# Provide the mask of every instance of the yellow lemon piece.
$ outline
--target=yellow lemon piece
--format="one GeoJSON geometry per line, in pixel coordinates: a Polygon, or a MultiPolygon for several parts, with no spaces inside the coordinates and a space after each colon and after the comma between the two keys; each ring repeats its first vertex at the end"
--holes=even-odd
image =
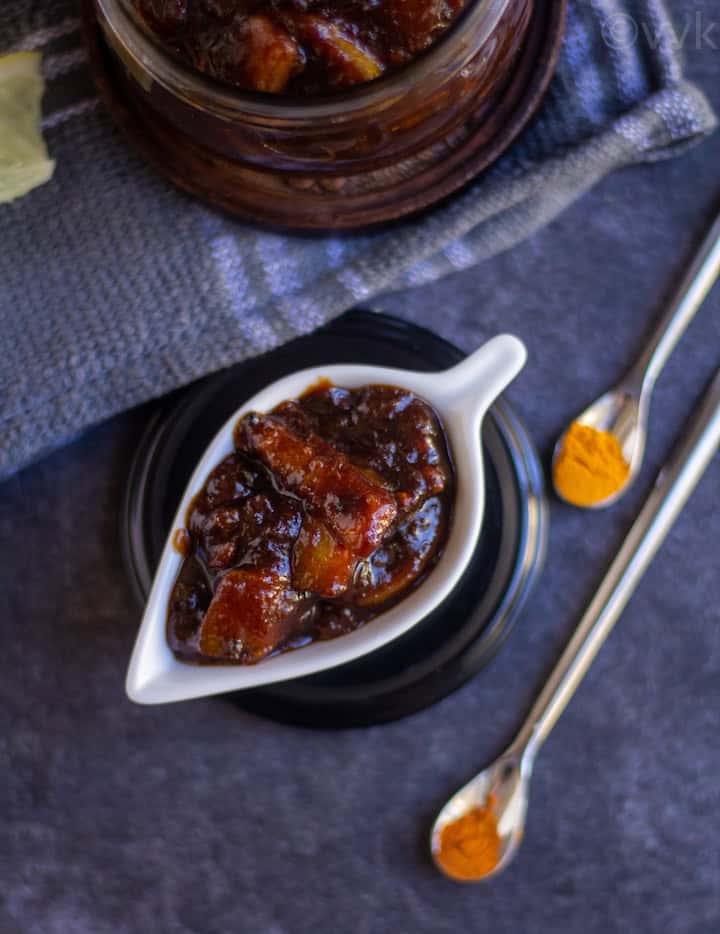
{"type": "Polygon", "coordinates": [[[50,179],[56,165],[50,158],[40,129],[41,111],[41,101],[44,89],[44,80],[41,69],[41,54],[33,52],[20,52],[0,57],[0,204],[10,201],[25,194],[50,179]]]}

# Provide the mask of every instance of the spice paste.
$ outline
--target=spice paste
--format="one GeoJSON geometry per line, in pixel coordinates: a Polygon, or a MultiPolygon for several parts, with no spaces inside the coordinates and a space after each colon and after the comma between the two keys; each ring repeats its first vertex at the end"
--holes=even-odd
{"type": "Polygon", "coordinates": [[[349,633],[403,598],[424,579],[439,557],[446,542],[454,495],[453,475],[444,434],[437,415],[429,405],[406,389],[375,385],[349,390],[321,383],[297,400],[284,402],[268,414],[251,413],[240,419],[235,430],[235,450],[211,472],[188,512],[185,558],[169,604],[168,641],[176,656],[188,661],[254,663],[270,654],[349,633]]]}
{"type": "Polygon", "coordinates": [[[170,50],[200,71],[242,89],[307,96],[372,80],[407,63],[437,40],[464,6],[465,0],[293,0],[133,0],[142,19],[170,50]]]}

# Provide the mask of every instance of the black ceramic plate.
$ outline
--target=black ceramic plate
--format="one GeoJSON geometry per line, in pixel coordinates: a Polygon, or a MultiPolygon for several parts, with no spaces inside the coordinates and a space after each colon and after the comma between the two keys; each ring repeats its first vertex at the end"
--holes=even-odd
{"type": "MultiPolygon", "coordinates": [[[[483,436],[487,475],[486,515],[474,559],[456,589],[440,608],[392,643],[355,662],[308,677],[229,695],[245,708],[283,721],[314,726],[357,726],[396,719],[426,707],[456,689],[488,662],[518,617],[543,563],[547,529],[547,512],[541,467],[530,437],[508,404],[499,400],[484,421],[483,436]]],[[[445,369],[463,358],[462,352],[433,333],[389,316],[353,310],[325,327],[265,355],[237,365],[197,383],[166,401],[150,420],[131,468],[122,516],[123,548],[130,580],[139,602],[143,605],[179,500],[191,473],[209,441],[234,410],[267,384],[301,367],[347,362],[425,370],[445,369]]]]}

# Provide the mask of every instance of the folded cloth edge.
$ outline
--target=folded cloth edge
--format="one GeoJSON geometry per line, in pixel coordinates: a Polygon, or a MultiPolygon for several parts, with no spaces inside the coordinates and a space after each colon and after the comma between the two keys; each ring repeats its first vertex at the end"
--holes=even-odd
{"type": "MultiPolygon", "coordinates": [[[[261,310],[272,327],[265,347],[248,349],[241,334],[229,338],[220,356],[215,346],[211,367],[194,342],[191,353],[168,354],[168,348],[144,349],[139,355],[130,353],[123,364],[127,371],[136,370],[136,379],[125,379],[122,393],[102,372],[90,377],[85,369],[78,369],[76,383],[60,394],[33,399],[32,405],[22,406],[0,420],[4,437],[0,453],[0,480],[76,437],[79,425],[86,429],[124,410],[160,396],[251,355],[267,350],[323,324],[354,304],[392,290],[422,283],[422,263],[430,256],[444,251],[459,238],[472,234],[476,250],[472,263],[503,251],[550,221],[612,170],[633,163],[670,158],[713,131],[718,122],[703,92],[687,81],[679,81],[659,91],[618,118],[604,130],[560,155],[529,168],[522,176],[485,178],[482,199],[476,199],[472,185],[428,217],[406,224],[403,237],[368,250],[338,273],[329,273],[308,288],[261,310]],[[88,418],[86,399],[92,385],[94,409],[104,412],[100,419],[88,418]],[[502,187],[502,217],[498,218],[493,189],[502,187]],[[38,447],[34,439],[52,435],[59,440],[38,447]],[[373,289],[369,289],[363,268],[373,269],[373,289]],[[149,366],[153,374],[151,394],[145,375],[149,366]],[[665,139],[681,136],[679,143],[666,144],[665,139]]],[[[450,261],[447,273],[464,267],[450,261]]]]}

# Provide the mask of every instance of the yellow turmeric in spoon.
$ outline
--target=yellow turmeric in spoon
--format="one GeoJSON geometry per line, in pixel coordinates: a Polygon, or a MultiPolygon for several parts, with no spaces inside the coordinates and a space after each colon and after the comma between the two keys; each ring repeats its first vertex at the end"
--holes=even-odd
{"type": "Polygon", "coordinates": [[[612,497],[624,487],[630,474],[630,467],[624,459],[620,442],[614,434],[573,422],[563,439],[561,449],[554,465],[553,476],[555,488],[560,496],[572,504],[586,507],[598,504],[612,497]]]}
{"type": "Polygon", "coordinates": [[[443,828],[440,837],[439,848],[435,855],[435,859],[449,876],[459,880],[474,881],[492,871],[500,861],[500,841],[497,829],[497,822],[493,809],[494,799],[491,794],[485,806],[475,807],[443,828]]]}

